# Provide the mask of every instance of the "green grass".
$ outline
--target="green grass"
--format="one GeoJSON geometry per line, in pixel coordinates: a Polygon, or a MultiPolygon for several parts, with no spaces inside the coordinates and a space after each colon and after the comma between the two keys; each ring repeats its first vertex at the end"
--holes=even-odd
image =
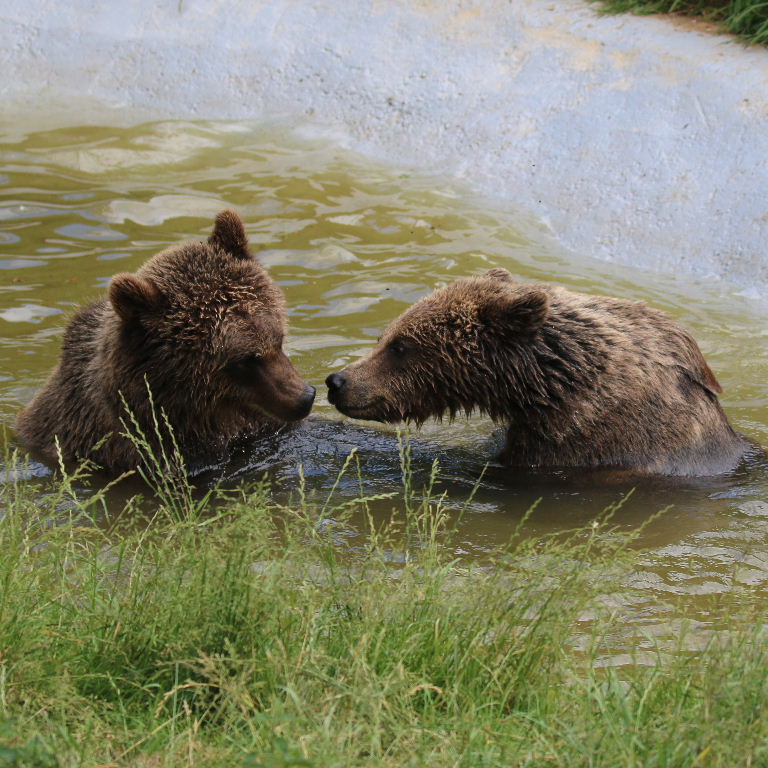
{"type": "Polygon", "coordinates": [[[671,13],[702,17],[718,23],[724,31],[735,33],[750,43],[768,44],[768,1],[764,0],[594,0],[601,3],[607,12],[630,12],[638,14],[671,13]]]}
{"type": "MultiPolygon", "coordinates": [[[[410,482],[408,451],[403,449],[404,490],[392,499],[392,521],[377,524],[369,514],[362,476],[360,498],[342,503],[309,497],[299,485],[292,504],[277,506],[266,485],[198,497],[183,479],[161,485],[150,523],[136,524],[140,501],[130,500],[121,514],[108,513],[106,493],[76,494],[83,477],[64,475],[41,491],[39,483],[19,478],[0,489],[0,766],[50,768],[68,766],[334,767],[484,766],[768,766],[768,643],[758,621],[753,629],[724,612],[734,630],[701,653],[660,652],[651,664],[603,670],[594,664],[606,636],[621,627],[622,619],[600,609],[599,596],[616,590],[634,564],[633,535],[619,534],[606,514],[588,529],[532,540],[520,525],[486,563],[475,566],[454,558],[452,540],[462,505],[434,495],[432,483],[417,491],[410,482]],[[584,637],[584,611],[600,613],[588,650],[575,649],[576,632],[584,637]],[[353,512],[364,534],[354,546],[339,543],[338,531],[350,528],[353,512]]],[[[352,457],[347,470],[360,472],[352,457]]]]}

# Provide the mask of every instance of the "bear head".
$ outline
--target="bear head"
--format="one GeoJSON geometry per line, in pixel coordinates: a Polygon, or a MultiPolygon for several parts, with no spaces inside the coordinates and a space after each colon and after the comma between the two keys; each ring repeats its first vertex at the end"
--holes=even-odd
{"type": "Polygon", "coordinates": [[[120,391],[130,409],[142,410],[149,386],[156,407],[166,412],[175,430],[193,432],[204,440],[207,435],[229,437],[247,427],[295,421],[309,414],[316,391],[304,382],[282,349],[286,326],[284,297],[249,248],[243,224],[236,212],[226,210],[218,214],[213,231],[207,241],[186,243],[166,249],[152,258],[135,273],[114,275],[109,287],[109,301],[113,310],[103,344],[112,380],[109,389],[120,391]]]}
{"type": "Polygon", "coordinates": [[[461,279],[417,302],[389,325],[374,348],[362,359],[326,379],[329,400],[341,412],[352,417],[392,423],[411,420],[421,423],[428,418],[478,410],[495,417],[505,410],[504,390],[509,386],[509,369],[515,365],[515,355],[526,355],[526,347],[544,323],[549,311],[548,295],[538,287],[516,284],[507,269],[492,269],[480,277],[461,279]]]}

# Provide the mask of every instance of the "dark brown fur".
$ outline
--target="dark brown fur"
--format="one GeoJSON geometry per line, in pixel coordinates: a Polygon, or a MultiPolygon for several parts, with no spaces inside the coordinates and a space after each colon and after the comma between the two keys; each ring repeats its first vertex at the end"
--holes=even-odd
{"type": "Polygon", "coordinates": [[[166,414],[186,459],[220,453],[236,435],[303,418],[310,410],[315,390],[304,383],[281,349],[286,325],[283,294],[249,250],[242,222],[232,210],[218,214],[214,229],[207,242],[190,242],[166,249],[149,260],[136,274],[118,274],[110,281],[109,295],[79,310],[65,331],[60,361],[42,390],[18,417],[17,430],[23,441],[50,461],[56,459],[56,438],[66,462],[88,456],[110,471],[135,467],[139,459],[130,441],[121,435],[126,414],[122,398],[149,437],[155,432],[147,388],[152,392],[156,414],[166,414]],[[107,433],[111,435],[97,451],[91,450],[107,433]]]}
{"type": "Polygon", "coordinates": [[[510,466],[559,467],[608,467],[677,475],[713,475],[734,468],[748,445],[734,433],[716,397],[721,389],[691,335],[669,316],[640,302],[577,293],[549,284],[518,285],[505,269],[493,269],[481,277],[460,280],[416,303],[387,328],[376,347],[363,359],[328,377],[329,398],[341,412],[357,418],[393,422],[480,411],[509,426],[501,461],[510,466]]]}

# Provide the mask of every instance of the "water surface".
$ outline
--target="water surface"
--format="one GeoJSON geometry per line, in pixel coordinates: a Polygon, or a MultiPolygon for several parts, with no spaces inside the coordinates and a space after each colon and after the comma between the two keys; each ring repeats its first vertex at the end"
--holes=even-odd
{"type": "MultiPolygon", "coordinates": [[[[327,494],[351,449],[358,450],[368,493],[385,493],[399,488],[400,466],[395,429],[345,420],[325,401],[323,379],[369,349],[385,325],[412,302],[451,280],[503,265],[520,279],[553,281],[581,291],[641,299],[676,316],[693,333],[724,388],[723,403],[735,427],[756,442],[768,445],[768,334],[765,305],[751,304],[726,284],[679,275],[663,276],[597,261],[561,250],[536,221],[501,202],[480,198],[448,179],[389,167],[341,151],[325,140],[280,129],[242,123],[164,123],[122,128],[89,126],[0,137],[0,420],[7,425],[45,379],[57,357],[62,330],[74,306],[101,295],[114,273],[134,270],[158,250],[185,239],[206,237],[216,211],[230,205],[242,212],[253,247],[286,293],[291,330],[287,345],[300,372],[320,391],[312,417],[298,428],[243,449],[227,467],[209,471],[206,478],[235,483],[268,475],[276,481],[276,494],[294,493],[300,464],[310,493],[327,494]]],[[[768,576],[768,467],[757,457],[729,476],[696,480],[648,479],[639,484],[616,518],[629,528],[663,507],[672,508],[643,534],[640,544],[651,549],[646,569],[638,576],[633,616],[646,631],[665,626],[683,610],[668,603],[674,596],[687,595],[684,614],[707,622],[707,598],[730,589],[733,583],[764,585],[768,576]]],[[[542,499],[528,529],[532,535],[582,526],[629,491],[629,484],[599,482],[594,477],[516,473],[491,465],[461,524],[457,555],[475,559],[506,538],[532,502],[542,499]]],[[[484,418],[428,424],[413,437],[414,468],[422,480],[436,456],[444,472],[440,487],[457,499],[466,497],[502,439],[501,430],[484,418]]],[[[340,483],[340,496],[359,492],[353,476],[340,483]]],[[[387,515],[392,503],[381,501],[377,513],[387,515]]]]}

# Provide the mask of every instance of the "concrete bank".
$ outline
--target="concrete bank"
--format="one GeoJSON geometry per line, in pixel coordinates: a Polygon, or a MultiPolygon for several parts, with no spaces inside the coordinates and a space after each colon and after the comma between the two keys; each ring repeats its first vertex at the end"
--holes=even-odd
{"type": "Polygon", "coordinates": [[[579,0],[143,0],[119,4],[82,0],[4,0],[0,9],[0,94],[6,124],[16,114],[35,112],[35,124],[42,130],[57,111],[71,122],[87,122],[94,103],[137,118],[287,119],[331,126],[340,143],[380,158],[461,176],[480,192],[504,198],[535,213],[565,246],[602,259],[723,279],[730,290],[765,297],[768,279],[768,50],[746,49],[729,38],[680,29],[661,19],[597,16],[593,6],[579,0]]]}

